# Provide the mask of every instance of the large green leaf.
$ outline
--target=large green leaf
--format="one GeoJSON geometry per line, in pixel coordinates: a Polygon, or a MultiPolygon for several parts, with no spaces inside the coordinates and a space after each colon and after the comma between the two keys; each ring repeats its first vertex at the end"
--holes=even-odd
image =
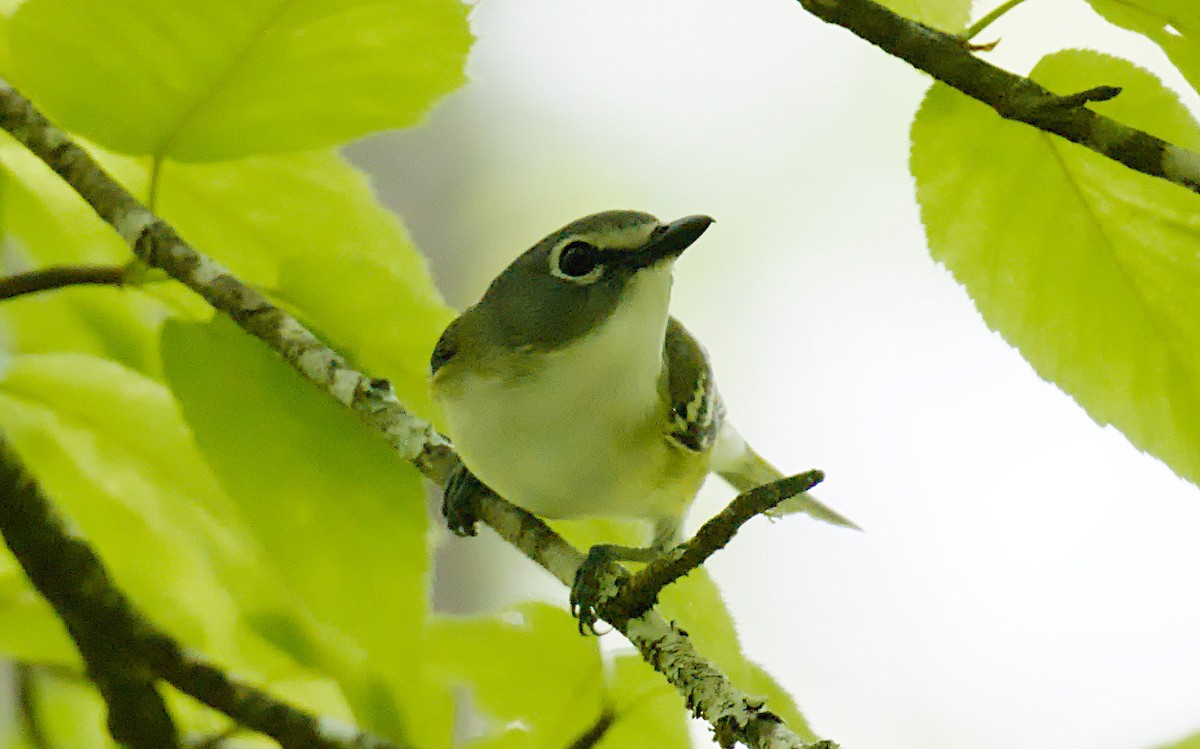
{"type": "MultiPolygon", "coordinates": [[[[245,549],[231,529],[211,514],[226,501],[206,466],[200,461],[169,394],[161,385],[110,362],[85,355],[51,354],[15,356],[0,387],[0,426],[41,488],[95,547],[117,583],[151,617],[173,635],[218,656],[238,657],[237,608],[218,579],[218,570],[229,570],[229,578],[249,565],[245,549]]],[[[0,617],[2,627],[18,626],[19,622],[0,617]]]]}
{"type": "Polygon", "coordinates": [[[429,561],[424,489],[419,474],[338,405],[315,390],[268,350],[221,317],[206,325],[169,321],[164,328],[162,347],[165,373],[205,456],[281,579],[323,625],[333,629],[365,654],[364,672],[376,675],[377,688],[351,695],[359,719],[369,727],[424,747],[444,746],[449,737],[449,699],[426,683],[421,643],[427,621],[427,580],[429,561]]]}
{"type": "MultiPolygon", "coordinates": [[[[0,386],[0,426],[51,500],[96,548],[118,587],[165,633],[242,675],[265,682],[275,693],[284,685],[320,715],[345,716],[344,699],[331,677],[352,693],[365,689],[361,661],[353,649],[324,632],[277,580],[269,578],[251,537],[236,525],[236,512],[199,455],[169,392],[160,384],[107,361],[89,355],[18,355],[0,386]],[[300,658],[276,635],[281,624],[308,646],[300,658]],[[275,633],[262,619],[269,610],[275,633]]],[[[13,558],[0,554],[0,650],[13,657],[36,662],[76,664],[78,655],[49,607],[32,591],[13,558]]],[[[184,700],[178,709],[211,722],[211,715],[184,700]]]]}
{"type": "Polygon", "coordinates": [[[576,623],[564,610],[533,602],[504,613],[468,619],[440,619],[429,642],[443,679],[471,687],[475,705],[494,722],[489,736],[478,747],[521,746],[531,749],[560,749],[591,726],[600,714],[605,692],[605,678],[597,639],[579,636],[576,623]]]}
{"type": "Polygon", "coordinates": [[[365,175],[345,161],[334,149],[317,151],[270,155],[209,164],[168,164],[163,167],[158,193],[158,210],[189,242],[229,266],[245,282],[273,287],[279,283],[279,265],[296,257],[322,257],[340,253],[355,258],[395,261],[423,296],[434,294],[428,273],[395,215],[380,205],[365,175]]]}
{"type": "MultiPolygon", "coordinates": [[[[1162,459],[1180,475],[1200,482],[1200,263],[1200,196],[1116,164],[1088,150],[1026,126],[1001,120],[991,109],[938,84],[925,99],[913,127],[912,167],[931,252],[966,288],[988,325],[1014,344],[1039,374],[1067,391],[1099,424],[1114,424],[1136,445],[1162,459]]],[[[1175,98],[1153,76],[1124,61],[1090,52],[1068,51],[1042,59],[1032,76],[1053,91],[1070,92],[1103,83],[1121,86],[1124,92],[1111,102],[1093,105],[1097,110],[1185,147],[1200,148],[1200,129],[1175,98]]]]}
{"type": "Polygon", "coordinates": [[[470,42],[465,6],[455,0],[114,0],[27,0],[7,24],[16,81],[58,123],[116,151],[190,161],[229,159],[259,153],[307,149],[337,144],[372,131],[413,125],[437,97],[462,84],[464,58],[470,42]]]}
{"type": "Polygon", "coordinates": [[[366,177],[332,150],[269,156],[212,164],[169,164],[164,171],[159,191],[161,211],[189,241],[231,266],[243,278],[269,288],[346,355],[376,376],[389,377],[406,405],[428,418],[432,410],[428,388],[428,357],[439,334],[452,317],[433,284],[423,257],[415,250],[397,216],[379,204],[366,177]]]}
{"type": "Polygon", "coordinates": [[[1111,22],[1146,36],[1156,43],[1177,67],[1193,88],[1200,92],[1200,11],[1194,0],[1088,0],[1094,9],[1111,22]]]}
{"type": "Polygon", "coordinates": [[[692,745],[689,739],[688,712],[681,696],[660,674],[656,672],[637,655],[622,655],[612,659],[607,690],[607,707],[611,712],[612,722],[596,746],[600,749],[621,749],[625,747],[644,746],[659,749],[686,749],[692,745]]]}

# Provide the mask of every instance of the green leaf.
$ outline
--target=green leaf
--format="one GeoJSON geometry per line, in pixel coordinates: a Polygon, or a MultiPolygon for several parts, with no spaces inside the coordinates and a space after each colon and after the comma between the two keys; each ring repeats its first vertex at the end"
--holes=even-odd
{"type": "MultiPolygon", "coordinates": [[[[931,252],[966,288],[987,324],[1018,349],[1036,371],[1071,395],[1100,424],[1114,424],[1136,446],[1160,458],[1181,476],[1200,482],[1200,322],[1200,267],[1195,260],[1200,240],[1200,196],[1116,164],[1088,150],[1020,124],[1002,121],[991,109],[938,84],[929,92],[914,122],[911,164],[931,252]]],[[[1071,92],[1103,83],[1121,86],[1124,92],[1112,101],[1088,106],[1185,147],[1200,148],[1200,129],[1175,98],[1153,76],[1127,62],[1091,52],[1068,51],[1042,59],[1032,76],[1053,91],[1071,92]]]]}
{"type": "Polygon", "coordinates": [[[165,373],[201,449],[283,583],[302,600],[318,621],[355,645],[365,654],[364,672],[376,683],[352,694],[356,715],[369,728],[428,747],[445,746],[449,733],[449,699],[426,683],[421,642],[427,620],[427,579],[429,564],[424,490],[419,474],[341,407],[302,380],[271,352],[221,317],[206,325],[169,321],[164,327],[162,346],[165,373]]]}
{"type": "Polygon", "coordinates": [[[441,679],[470,686],[477,706],[497,723],[498,735],[489,735],[479,746],[495,747],[516,745],[539,749],[560,749],[591,726],[601,713],[605,679],[597,639],[580,636],[575,620],[563,610],[543,604],[530,603],[504,613],[470,619],[441,619],[435,625],[429,645],[438,661],[441,679]],[[519,721],[520,729],[506,732],[506,726],[519,721]]]}
{"type": "Polygon", "coordinates": [[[33,588],[16,559],[4,548],[0,553],[0,652],[15,660],[78,666],[79,660],[77,652],[64,627],[52,608],[33,588]]]}
{"type": "Polygon", "coordinates": [[[1112,23],[1144,35],[1160,46],[1167,56],[1194,89],[1200,92],[1200,20],[1194,0],[1088,0],[1094,9],[1112,23]]]}
{"type": "Polygon", "coordinates": [[[230,267],[245,282],[272,288],[279,283],[280,264],[295,257],[324,256],[341,249],[356,256],[382,258],[413,252],[395,216],[379,205],[364,175],[345,161],[335,150],[257,156],[230,162],[198,164],[165,163],[160,176],[158,211],[192,244],[230,267]]]}
{"type": "MultiPolygon", "coordinates": [[[[212,476],[196,454],[169,395],[162,386],[108,361],[81,355],[51,354],[15,356],[0,387],[0,426],[44,492],[97,550],[117,585],[166,630],[189,644],[215,654],[237,655],[236,608],[213,571],[246,558],[236,538],[207,511],[224,501],[212,476]]],[[[0,626],[16,626],[5,618],[0,626]]]]}
{"type": "Polygon", "coordinates": [[[612,720],[602,739],[596,746],[600,749],[621,749],[625,747],[644,746],[659,749],[687,749],[690,745],[687,709],[681,696],[663,677],[636,655],[623,655],[614,658],[610,670],[608,697],[612,720]]]}
{"type": "MultiPolygon", "coordinates": [[[[390,380],[402,404],[426,420],[433,420],[436,413],[429,389],[429,357],[440,335],[454,315],[432,285],[422,259],[399,234],[393,234],[396,254],[388,258],[372,258],[353,254],[353,249],[338,248],[327,254],[296,257],[284,265],[279,295],[292,305],[298,316],[325,340],[336,341],[337,349],[362,370],[390,380]]],[[[381,233],[381,239],[386,242],[390,237],[381,233]]]]}
{"type": "MultiPolygon", "coordinates": [[[[82,286],[20,297],[0,305],[0,319],[6,325],[10,351],[25,353],[76,352],[100,355],[152,376],[158,373],[157,329],[164,311],[161,303],[140,289],[82,286]]],[[[8,240],[0,264],[6,274],[57,265],[94,264],[125,265],[133,256],[112,229],[102,222],[82,199],[34,156],[6,136],[0,140],[0,178],[3,188],[2,213],[4,237],[8,240]]]]}
{"type": "Polygon", "coordinates": [[[40,717],[39,724],[45,733],[46,745],[50,747],[71,747],[75,749],[108,749],[113,743],[105,727],[105,706],[97,692],[82,677],[76,682],[44,674],[35,670],[35,698],[40,717]]]}
{"type": "MultiPolygon", "coordinates": [[[[251,540],[234,522],[236,513],[197,452],[168,391],[161,385],[111,363],[86,355],[17,356],[0,388],[0,425],[48,496],[99,552],[117,586],[158,626],[187,646],[197,648],[226,666],[278,680],[314,679],[313,672],[327,672],[353,689],[362,689],[363,679],[343,677],[363,670],[352,649],[319,629],[276,580],[268,578],[251,540]],[[286,622],[296,637],[307,638],[309,659],[285,659],[253,626],[265,610],[273,610],[275,622],[286,622]],[[308,673],[297,667],[298,662],[312,669],[308,673]]],[[[0,554],[0,650],[15,657],[40,662],[76,664],[77,654],[49,607],[33,592],[12,558],[0,554]]]]}
{"type": "Polygon", "coordinates": [[[100,219],[86,202],[39,159],[5,133],[0,138],[0,160],[4,173],[4,193],[3,216],[5,231],[15,233],[22,238],[34,260],[43,265],[77,263],[103,263],[122,264],[130,260],[130,251],[114,230],[100,219]]]}
{"type": "Polygon", "coordinates": [[[333,145],[378,130],[414,125],[436,98],[463,83],[463,64],[470,41],[465,6],[454,0],[188,0],[27,0],[10,20],[9,31],[16,81],[54,121],[104,146],[123,153],[154,155],[182,161],[207,161],[333,145]]]}
{"type": "Polygon", "coordinates": [[[1200,749],[1200,732],[1187,737],[1178,741],[1158,746],[1157,749],[1200,749]]]}
{"type": "Polygon", "coordinates": [[[879,0],[882,5],[907,18],[949,33],[956,33],[965,29],[970,18],[971,0],[879,0]]]}
{"type": "Polygon", "coordinates": [[[307,323],[316,328],[343,353],[374,375],[390,378],[404,404],[426,418],[433,412],[428,386],[428,359],[439,334],[453,316],[434,287],[423,257],[416,251],[398,218],[378,202],[367,178],[334,151],[317,151],[198,165],[168,164],[163,172],[159,191],[161,211],[190,242],[230,266],[242,279],[271,288],[307,323]]]}

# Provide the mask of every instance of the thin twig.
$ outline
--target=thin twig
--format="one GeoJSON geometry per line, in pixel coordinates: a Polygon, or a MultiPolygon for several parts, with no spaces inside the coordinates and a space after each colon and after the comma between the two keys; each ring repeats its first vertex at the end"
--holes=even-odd
{"type": "Polygon", "coordinates": [[[396,745],[343,724],[310,715],[276,699],[262,690],[235,681],[155,628],[113,583],[98,556],[84,540],[72,534],[32,478],[27,475],[12,448],[0,438],[0,533],[36,589],[52,604],[83,656],[91,678],[98,686],[109,710],[108,726],[115,740],[134,749],[166,749],[180,746],[178,734],[154,683],[160,677],[192,697],[290,749],[398,749],[396,745]]]}
{"type": "Polygon", "coordinates": [[[0,300],[13,298],[18,296],[77,285],[95,284],[120,286],[125,282],[126,268],[118,266],[98,266],[81,265],[77,266],[60,266],[30,271],[0,278],[0,300]]]}
{"type": "Polygon", "coordinates": [[[594,723],[579,736],[568,745],[567,749],[593,749],[602,741],[617,719],[617,715],[611,706],[606,705],[594,723]]]}
{"type": "Polygon", "coordinates": [[[797,0],[801,6],[822,20],[840,26],[963,93],[993,108],[1003,118],[1024,123],[1069,140],[1137,171],[1172,182],[1194,192],[1200,192],[1200,153],[1173,144],[1094,112],[1081,104],[1068,108],[1062,104],[1072,98],[1057,95],[1029,79],[1006,71],[973,55],[961,37],[943,32],[905,18],[871,0],[797,0]]]}
{"type": "Polygon", "coordinates": [[[158,203],[158,194],[163,170],[165,165],[163,157],[160,153],[156,153],[151,157],[151,162],[149,182],[147,190],[146,205],[151,210],[156,210],[158,203]]]}
{"type": "MultiPolygon", "coordinates": [[[[29,101],[9,87],[0,85],[0,125],[64,179],[131,247],[135,255],[149,265],[164,270],[278,353],[300,374],[380,433],[397,452],[433,481],[444,485],[457,458],[446,439],[400,404],[387,380],[371,378],[356,370],[293,317],[244,284],[222,266],[185,243],[171,226],[142,206],[65,133],[52,125],[29,101]]],[[[727,677],[696,652],[685,632],[652,610],[618,627],[647,661],[680,691],[690,709],[710,722],[720,738],[741,740],[753,749],[802,749],[808,746],[758,701],[738,690],[727,677]]],[[[544,567],[569,587],[584,557],[537,518],[491,494],[481,504],[480,519],[516,548],[544,567]]],[[[180,689],[193,678],[172,659],[147,659],[156,670],[180,689]]],[[[212,706],[259,730],[241,717],[209,701],[212,706]]],[[[811,747],[832,748],[832,742],[819,742],[811,747]]],[[[224,675],[210,667],[213,678],[224,675]]]]}
{"type": "Polygon", "coordinates": [[[741,527],[752,518],[766,512],[786,500],[807,491],[822,481],[825,475],[820,471],[813,470],[763,485],[739,495],[723,510],[708,521],[690,538],[632,575],[619,591],[601,610],[605,615],[605,620],[612,622],[611,616],[623,616],[627,618],[639,615],[654,605],[662,589],[700,566],[713,554],[728,544],[741,527]]]}
{"type": "Polygon", "coordinates": [[[1011,10],[1026,0],[1008,0],[982,17],[959,35],[961,39],[969,41],[978,35],[990,25],[1011,10]]]}
{"type": "Polygon", "coordinates": [[[23,663],[15,663],[15,672],[18,708],[24,737],[33,749],[50,749],[50,743],[42,723],[40,705],[38,700],[36,680],[33,667],[23,663]]]}

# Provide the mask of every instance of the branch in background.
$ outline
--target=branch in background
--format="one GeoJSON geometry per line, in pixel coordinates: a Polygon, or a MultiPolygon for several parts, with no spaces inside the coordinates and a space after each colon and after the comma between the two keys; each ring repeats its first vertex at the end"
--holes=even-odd
{"type": "Polygon", "coordinates": [[[196,656],[185,652],[175,641],[155,629],[112,582],[97,555],[81,538],[72,535],[33,480],[26,473],[9,444],[0,437],[0,533],[36,589],[49,601],[64,622],[108,708],[108,727],[114,739],[133,749],[166,749],[180,746],[178,734],[154,682],[161,678],[186,694],[292,749],[398,749],[394,744],[329,720],[317,718],[279,701],[259,689],[233,681],[220,670],[196,656]]]}
{"type": "MultiPolygon", "coordinates": [[[[400,404],[386,380],[372,379],[354,369],[299,322],[240,281],[219,264],[186,244],[172,227],[142,206],[62,131],[50,124],[27,100],[8,86],[0,86],[0,126],[58,173],[129,245],[137,257],[153,267],[161,268],[281,355],[299,374],[360,417],[433,482],[444,484],[457,459],[447,440],[400,404]]],[[[652,610],[638,617],[615,625],[651,664],[681,692],[693,713],[710,721],[724,747],[738,740],[755,749],[803,749],[807,746],[759,701],[744,694],[695,650],[686,634],[652,610]]],[[[480,518],[502,537],[570,587],[584,556],[534,516],[489,493],[481,503],[480,518]]],[[[177,687],[179,664],[149,657],[147,662],[177,687]]],[[[810,746],[826,749],[836,746],[830,741],[810,746]]],[[[226,713],[258,731],[239,715],[226,713]]]]}
{"type": "Polygon", "coordinates": [[[41,269],[0,278],[0,300],[12,298],[23,295],[75,285],[93,284],[121,286],[125,281],[126,268],[117,266],[64,266],[41,269]]]}
{"type": "MultiPolygon", "coordinates": [[[[1029,79],[1003,70],[975,56],[962,37],[948,34],[903,17],[871,0],[797,0],[805,9],[822,20],[840,26],[942,82],[993,108],[1002,118],[1022,122],[1085,147],[1137,171],[1175,183],[1194,192],[1200,192],[1200,154],[1165,141],[1087,109],[1084,104],[1104,97],[1058,96],[1029,79]]],[[[1104,86],[1083,93],[1088,94],[1101,90],[1114,94],[1119,90],[1104,86]]]]}
{"type": "Polygon", "coordinates": [[[92,550],[68,533],[30,477],[25,475],[18,460],[6,444],[0,442],[0,523],[0,532],[32,583],[52,605],[78,647],[90,677],[97,686],[107,706],[109,733],[120,743],[134,749],[163,749],[180,746],[178,732],[155,685],[155,678],[121,647],[116,633],[123,624],[116,607],[122,603],[92,550]]]}
{"type": "Polygon", "coordinates": [[[285,749],[401,749],[398,745],[340,721],[313,715],[280,700],[260,689],[237,681],[201,657],[182,648],[177,642],[157,631],[138,613],[137,654],[143,658],[146,666],[175,688],[248,728],[273,739],[285,749]]]}

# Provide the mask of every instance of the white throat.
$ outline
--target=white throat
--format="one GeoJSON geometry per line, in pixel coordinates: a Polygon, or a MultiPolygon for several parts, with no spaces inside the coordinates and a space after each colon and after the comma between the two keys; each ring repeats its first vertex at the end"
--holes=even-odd
{"type": "Polygon", "coordinates": [[[595,372],[598,388],[611,391],[623,386],[641,402],[657,401],[657,385],[662,366],[662,356],[671,290],[673,263],[664,262],[639,272],[629,281],[620,304],[602,324],[592,331],[555,353],[571,364],[581,375],[588,370],[595,372]]]}

